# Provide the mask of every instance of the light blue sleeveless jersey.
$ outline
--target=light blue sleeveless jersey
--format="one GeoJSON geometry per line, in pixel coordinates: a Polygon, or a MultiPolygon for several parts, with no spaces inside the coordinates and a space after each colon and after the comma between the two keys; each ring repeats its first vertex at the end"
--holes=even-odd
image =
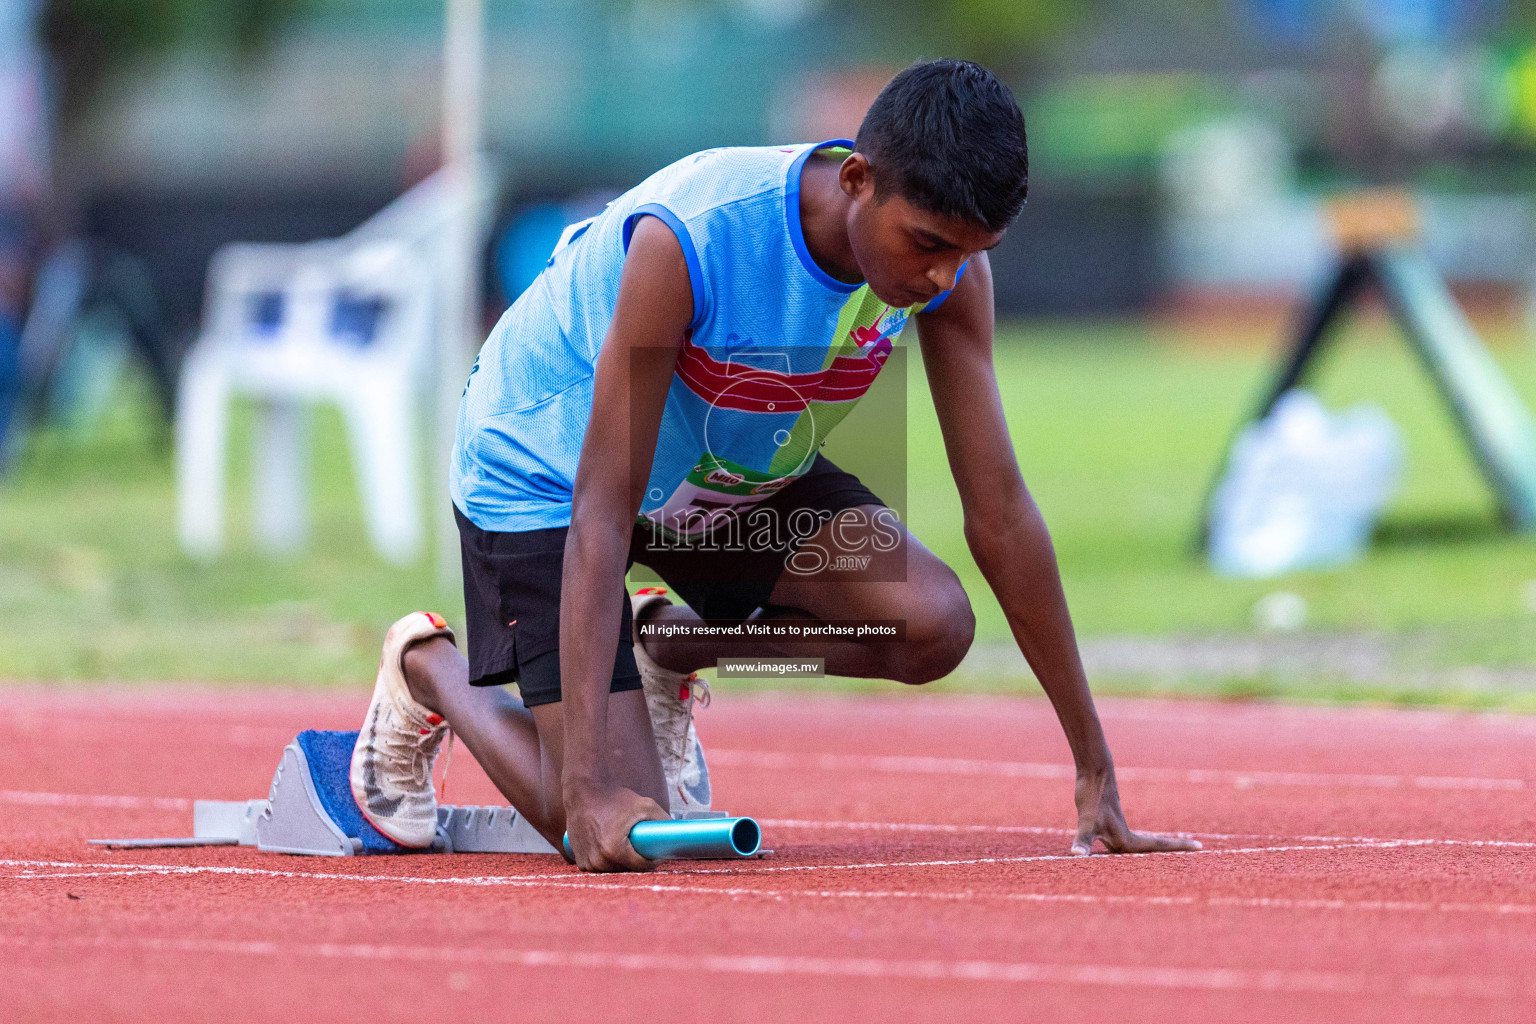
{"type": "MultiPolygon", "coordinates": [[[[754,505],[811,468],[821,442],[873,383],[911,311],[882,304],[865,285],[841,284],[817,267],[805,247],[799,216],[800,170],[814,149],[852,146],[846,139],[811,146],[728,148],[697,153],[652,175],[597,216],[567,228],[540,277],[503,315],[482,349],[461,402],[450,475],[450,496],[462,513],[484,531],[517,532],[569,525],[578,458],[593,404],[595,363],[615,310],[625,251],[639,217],[656,215],[677,235],[685,255],[693,291],[693,315],[669,393],[641,514],[671,533],[695,533],[710,512],[754,505]]],[[[947,292],[921,308],[936,308],[947,292]]]]}

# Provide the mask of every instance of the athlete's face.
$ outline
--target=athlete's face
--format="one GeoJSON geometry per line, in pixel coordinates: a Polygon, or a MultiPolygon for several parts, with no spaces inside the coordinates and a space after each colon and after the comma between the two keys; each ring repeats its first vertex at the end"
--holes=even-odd
{"type": "Polygon", "coordinates": [[[856,263],[877,298],[894,307],[906,307],[925,302],[954,287],[962,265],[980,251],[992,248],[1002,239],[1003,232],[988,232],[982,226],[946,217],[918,208],[893,191],[877,199],[869,163],[862,154],[854,153],[843,163],[839,183],[852,201],[848,213],[848,236],[856,263]]]}

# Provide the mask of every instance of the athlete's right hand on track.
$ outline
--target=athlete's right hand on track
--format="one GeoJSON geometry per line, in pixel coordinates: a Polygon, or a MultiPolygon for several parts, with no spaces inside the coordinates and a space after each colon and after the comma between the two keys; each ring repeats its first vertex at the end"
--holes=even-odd
{"type": "Polygon", "coordinates": [[[629,833],[634,824],[643,820],[670,820],[670,815],[654,801],[626,788],[614,786],[566,794],[566,818],[567,832],[576,864],[581,870],[599,872],[652,870],[657,863],[638,854],[630,843],[629,833]]]}
{"type": "Polygon", "coordinates": [[[1074,799],[1078,810],[1078,830],[1070,851],[1073,856],[1089,856],[1096,839],[1111,853],[1191,852],[1200,850],[1203,844],[1191,838],[1137,832],[1129,828],[1122,811],[1113,766],[1108,765],[1096,770],[1078,770],[1074,799]]]}

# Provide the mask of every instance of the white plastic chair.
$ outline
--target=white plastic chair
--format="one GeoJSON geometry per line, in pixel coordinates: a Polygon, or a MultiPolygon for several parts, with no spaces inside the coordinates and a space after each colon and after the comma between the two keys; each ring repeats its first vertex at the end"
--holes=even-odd
{"type": "Polygon", "coordinates": [[[423,505],[418,471],[423,399],[430,389],[435,309],[443,286],[441,248],[452,211],[440,172],[409,191],[346,237],[301,244],[230,244],[217,252],[209,265],[203,334],[184,361],[177,413],[178,531],[184,550],[211,559],[223,549],[229,406],[238,395],[257,400],[253,491],[255,540],[264,551],[289,554],[303,545],[308,533],[309,418],[314,403],[333,402],[342,412],[359,483],[365,523],[373,547],[388,561],[404,565],[418,558],[424,546],[423,505]]]}

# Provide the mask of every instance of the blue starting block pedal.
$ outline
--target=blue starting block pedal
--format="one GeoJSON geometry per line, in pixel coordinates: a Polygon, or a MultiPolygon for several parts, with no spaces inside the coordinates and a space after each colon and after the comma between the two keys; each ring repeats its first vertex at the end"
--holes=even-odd
{"type": "Polygon", "coordinates": [[[255,846],[258,850],[301,855],[336,856],[450,852],[558,854],[556,850],[511,806],[438,806],[437,841],[426,851],[401,846],[379,832],[361,814],[352,795],[349,778],[351,754],[359,732],[306,730],[285,747],[266,800],[194,802],[192,838],[160,839],[90,840],[95,844],[118,848],[218,845],[255,846]]]}

